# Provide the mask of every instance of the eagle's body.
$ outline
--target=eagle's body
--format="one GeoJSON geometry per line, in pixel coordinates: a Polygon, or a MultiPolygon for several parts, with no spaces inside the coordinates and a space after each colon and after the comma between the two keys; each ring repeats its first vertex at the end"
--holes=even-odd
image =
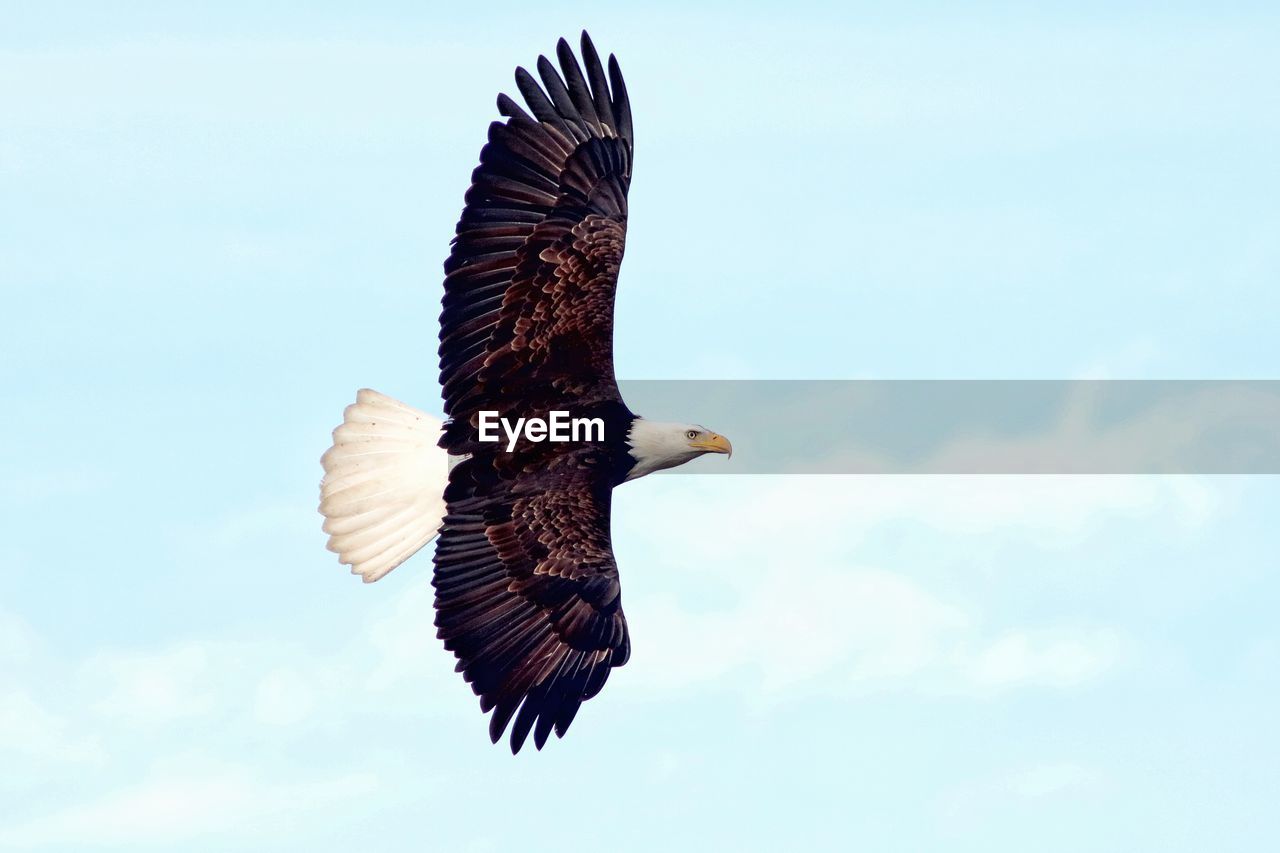
{"type": "MultiPolygon", "coordinates": [[[[542,87],[521,67],[515,77],[529,111],[502,94],[497,107],[507,120],[491,124],[447,261],[439,353],[446,421],[438,445],[460,461],[449,470],[433,578],[438,633],[491,716],[490,735],[495,742],[512,721],[511,747],[517,751],[531,732],[539,749],[552,731],[562,736],[583,702],[600,692],[612,668],[628,661],[630,643],[610,535],[611,490],[627,480],[712,452],[730,452],[727,440],[698,426],[650,422],[633,414],[620,396],[613,368],[613,302],[625,241],[633,152],[632,116],[625,85],[613,56],[606,71],[585,32],[581,43],[585,73],[563,39],[556,50],[563,76],[543,57],[537,65],[542,87]],[[556,410],[604,422],[604,440],[555,443],[521,438],[513,447],[481,440],[476,423],[482,411],[543,420],[556,410]]],[[[352,569],[379,578],[418,548],[416,533],[381,551],[373,569],[352,569]]],[[[377,413],[360,417],[351,436],[371,434],[377,413]]],[[[341,501],[332,500],[326,513],[334,523],[341,501]]]]}

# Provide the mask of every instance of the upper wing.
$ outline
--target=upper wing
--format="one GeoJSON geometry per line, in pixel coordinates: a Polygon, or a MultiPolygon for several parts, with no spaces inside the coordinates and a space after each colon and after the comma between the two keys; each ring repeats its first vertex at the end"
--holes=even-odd
{"type": "Polygon", "coordinates": [[[515,715],[510,744],[516,753],[532,729],[539,750],[553,729],[562,737],[582,702],[600,692],[612,667],[626,663],[630,648],[609,532],[610,485],[584,459],[595,450],[584,448],[557,458],[549,468],[511,480],[492,482],[492,470],[483,459],[469,459],[454,469],[446,496],[448,510],[436,549],[434,582],[438,634],[459,660],[458,668],[481,699],[482,711],[493,710],[489,734],[495,743],[515,715]]]}
{"type": "Polygon", "coordinates": [[[439,349],[445,412],[456,425],[441,443],[455,453],[472,452],[465,439],[476,411],[518,394],[522,416],[540,415],[553,403],[619,400],[613,366],[613,301],[624,248],[633,141],[630,105],[616,60],[610,55],[607,75],[586,32],[581,39],[586,76],[563,38],[556,47],[563,78],[544,56],[536,66],[546,91],[521,67],[515,77],[532,116],[503,94],[497,106],[508,121],[492,123],[445,268],[446,274],[439,349]]]}

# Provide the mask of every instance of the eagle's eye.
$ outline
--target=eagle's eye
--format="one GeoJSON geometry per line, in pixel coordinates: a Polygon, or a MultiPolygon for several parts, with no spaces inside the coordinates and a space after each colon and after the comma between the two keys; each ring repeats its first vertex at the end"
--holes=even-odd
{"type": "Polygon", "coordinates": [[[685,434],[687,438],[691,440],[696,438],[697,434],[697,430],[688,430],[685,434]]]}

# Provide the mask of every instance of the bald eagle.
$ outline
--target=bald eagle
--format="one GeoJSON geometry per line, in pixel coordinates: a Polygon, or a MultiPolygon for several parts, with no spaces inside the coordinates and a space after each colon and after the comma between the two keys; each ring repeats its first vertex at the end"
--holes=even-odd
{"type": "Polygon", "coordinates": [[[625,242],[634,147],[631,107],[618,63],[611,54],[606,69],[585,31],[581,41],[582,66],[563,38],[557,45],[558,70],[543,56],[536,62],[539,81],[522,67],[514,75],[527,110],[503,93],[496,105],[504,120],[491,123],[446,262],[439,351],[445,422],[369,389],[359,392],[325,457],[320,507],[331,550],[367,581],[378,580],[439,534],[434,560],[435,627],[490,719],[489,734],[495,744],[511,724],[510,747],[517,753],[531,732],[540,750],[552,731],[562,737],[584,701],[599,693],[612,670],[629,660],[630,642],[610,532],[612,490],[623,483],[710,453],[732,453],[728,439],[697,424],[652,422],[634,414],[623,401],[613,372],[613,301],[625,242]],[[553,441],[545,429],[512,434],[510,442],[493,442],[481,428],[485,416],[543,422],[565,412],[603,428],[573,440],[553,441]]]}

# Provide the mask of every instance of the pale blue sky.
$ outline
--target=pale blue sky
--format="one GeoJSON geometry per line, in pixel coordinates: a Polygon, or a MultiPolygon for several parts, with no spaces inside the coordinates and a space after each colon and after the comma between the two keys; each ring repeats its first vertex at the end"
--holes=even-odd
{"type": "Polygon", "coordinates": [[[1276,846],[1280,707],[1276,480],[1259,478],[661,478],[620,489],[613,514],[635,656],[581,712],[568,738],[517,758],[488,743],[476,703],[433,636],[426,554],[365,588],[325,553],[315,505],[320,456],[343,407],[364,384],[433,410],[440,264],[499,89],[512,90],[511,70],[584,27],[621,59],[635,105],[638,154],[618,319],[619,373],[632,378],[1277,378],[1280,259],[1280,15],[1268,4],[1065,4],[705,5],[379,4],[371,11],[244,3],[185,13],[161,4],[6,4],[0,34],[0,375],[9,405],[0,426],[5,569],[0,585],[0,849],[340,850],[656,849],[1255,850],[1276,846]]]}

